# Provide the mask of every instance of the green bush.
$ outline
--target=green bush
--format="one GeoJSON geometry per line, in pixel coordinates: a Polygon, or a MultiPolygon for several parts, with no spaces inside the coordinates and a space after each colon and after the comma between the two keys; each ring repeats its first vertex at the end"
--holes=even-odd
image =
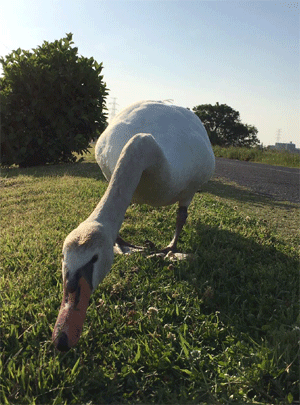
{"type": "Polygon", "coordinates": [[[87,151],[90,140],[103,131],[106,125],[105,104],[106,86],[101,75],[102,65],[97,63],[93,58],[86,58],[78,55],[78,48],[72,46],[72,33],[63,38],[50,43],[46,41],[31,52],[18,49],[0,60],[4,74],[0,79],[1,100],[1,164],[6,167],[16,163],[21,167],[25,167],[51,163],[68,162],[77,160],[73,153],[81,154],[87,151]]]}

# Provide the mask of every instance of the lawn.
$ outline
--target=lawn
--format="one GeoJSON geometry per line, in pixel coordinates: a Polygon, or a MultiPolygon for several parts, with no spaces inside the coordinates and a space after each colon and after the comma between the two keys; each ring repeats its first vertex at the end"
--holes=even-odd
{"type": "MultiPolygon", "coordinates": [[[[122,403],[157,404],[298,403],[299,399],[299,277],[299,205],[275,201],[252,194],[249,190],[221,180],[212,180],[193,200],[179,246],[181,251],[196,254],[192,261],[169,262],[160,258],[147,258],[138,253],[127,257],[116,256],[111,272],[93,295],[81,339],[75,348],[64,354],[57,352],[50,339],[62,297],[61,263],[61,248],[66,235],[89,215],[108,186],[92,156],[83,163],[24,169],[13,168],[2,171],[1,188],[1,316],[0,403],[7,404],[109,404],[122,403]]],[[[155,208],[147,206],[131,205],[127,212],[121,233],[125,239],[141,245],[146,238],[152,240],[160,247],[165,246],[172,237],[175,224],[176,206],[155,208]]]]}

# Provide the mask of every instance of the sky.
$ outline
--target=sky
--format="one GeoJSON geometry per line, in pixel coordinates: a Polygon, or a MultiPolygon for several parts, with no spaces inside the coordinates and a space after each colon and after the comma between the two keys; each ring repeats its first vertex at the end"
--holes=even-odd
{"type": "Polygon", "coordinates": [[[79,54],[103,63],[103,76],[110,93],[106,102],[112,116],[114,101],[117,112],[138,100],[167,100],[176,105],[192,108],[201,104],[226,104],[239,112],[242,123],[256,126],[258,130],[257,136],[264,146],[279,142],[293,142],[300,149],[300,72],[299,39],[300,27],[299,2],[251,1],[149,0],[14,0],[2,2],[0,14],[0,56],[4,56],[18,48],[29,50],[47,41],[52,41],[65,37],[66,33],[72,32],[74,44],[78,49],[79,54]]]}

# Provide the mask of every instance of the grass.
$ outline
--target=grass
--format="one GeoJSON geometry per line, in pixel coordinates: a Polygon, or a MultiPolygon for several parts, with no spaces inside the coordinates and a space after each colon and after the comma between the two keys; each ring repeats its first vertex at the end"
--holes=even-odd
{"type": "Polygon", "coordinates": [[[300,154],[283,151],[272,150],[264,148],[256,148],[234,147],[224,147],[214,146],[213,148],[216,157],[221,157],[246,161],[250,161],[260,163],[283,166],[288,167],[293,167],[300,168],[300,154]]]}
{"type": "MultiPolygon", "coordinates": [[[[93,294],[82,336],[77,347],[64,355],[55,350],[50,339],[62,296],[62,285],[60,265],[62,243],[67,234],[89,215],[107,186],[93,157],[89,156],[85,163],[25,169],[14,168],[2,171],[1,208],[1,315],[0,404],[56,404],[67,403],[106,404],[111,403],[144,404],[160,404],[299,403],[299,363],[299,253],[299,205],[275,201],[252,194],[249,190],[218,180],[208,183],[201,194],[196,195],[189,209],[189,217],[179,246],[182,251],[195,253],[196,260],[188,262],[168,262],[158,258],[148,259],[138,254],[127,257],[116,257],[111,272],[93,294]]],[[[163,248],[170,240],[174,231],[176,206],[155,208],[133,205],[128,209],[122,229],[122,237],[138,244],[149,238],[163,248]]]]}

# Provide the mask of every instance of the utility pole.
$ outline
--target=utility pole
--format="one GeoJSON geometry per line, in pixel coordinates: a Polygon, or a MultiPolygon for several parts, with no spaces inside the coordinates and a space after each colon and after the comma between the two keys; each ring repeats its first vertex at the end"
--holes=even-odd
{"type": "Polygon", "coordinates": [[[113,97],[112,99],[113,101],[108,105],[111,105],[110,114],[110,121],[115,117],[116,113],[116,111],[117,107],[115,107],[119,104],[116,103],[117,98],[115,97],[113,97]]]}
{"type": "Polygon", "coordinates": [[[281,129],[278,129],[276,133],[276,142],[279,143],[280,143],[281,135],[281,129]]]}

